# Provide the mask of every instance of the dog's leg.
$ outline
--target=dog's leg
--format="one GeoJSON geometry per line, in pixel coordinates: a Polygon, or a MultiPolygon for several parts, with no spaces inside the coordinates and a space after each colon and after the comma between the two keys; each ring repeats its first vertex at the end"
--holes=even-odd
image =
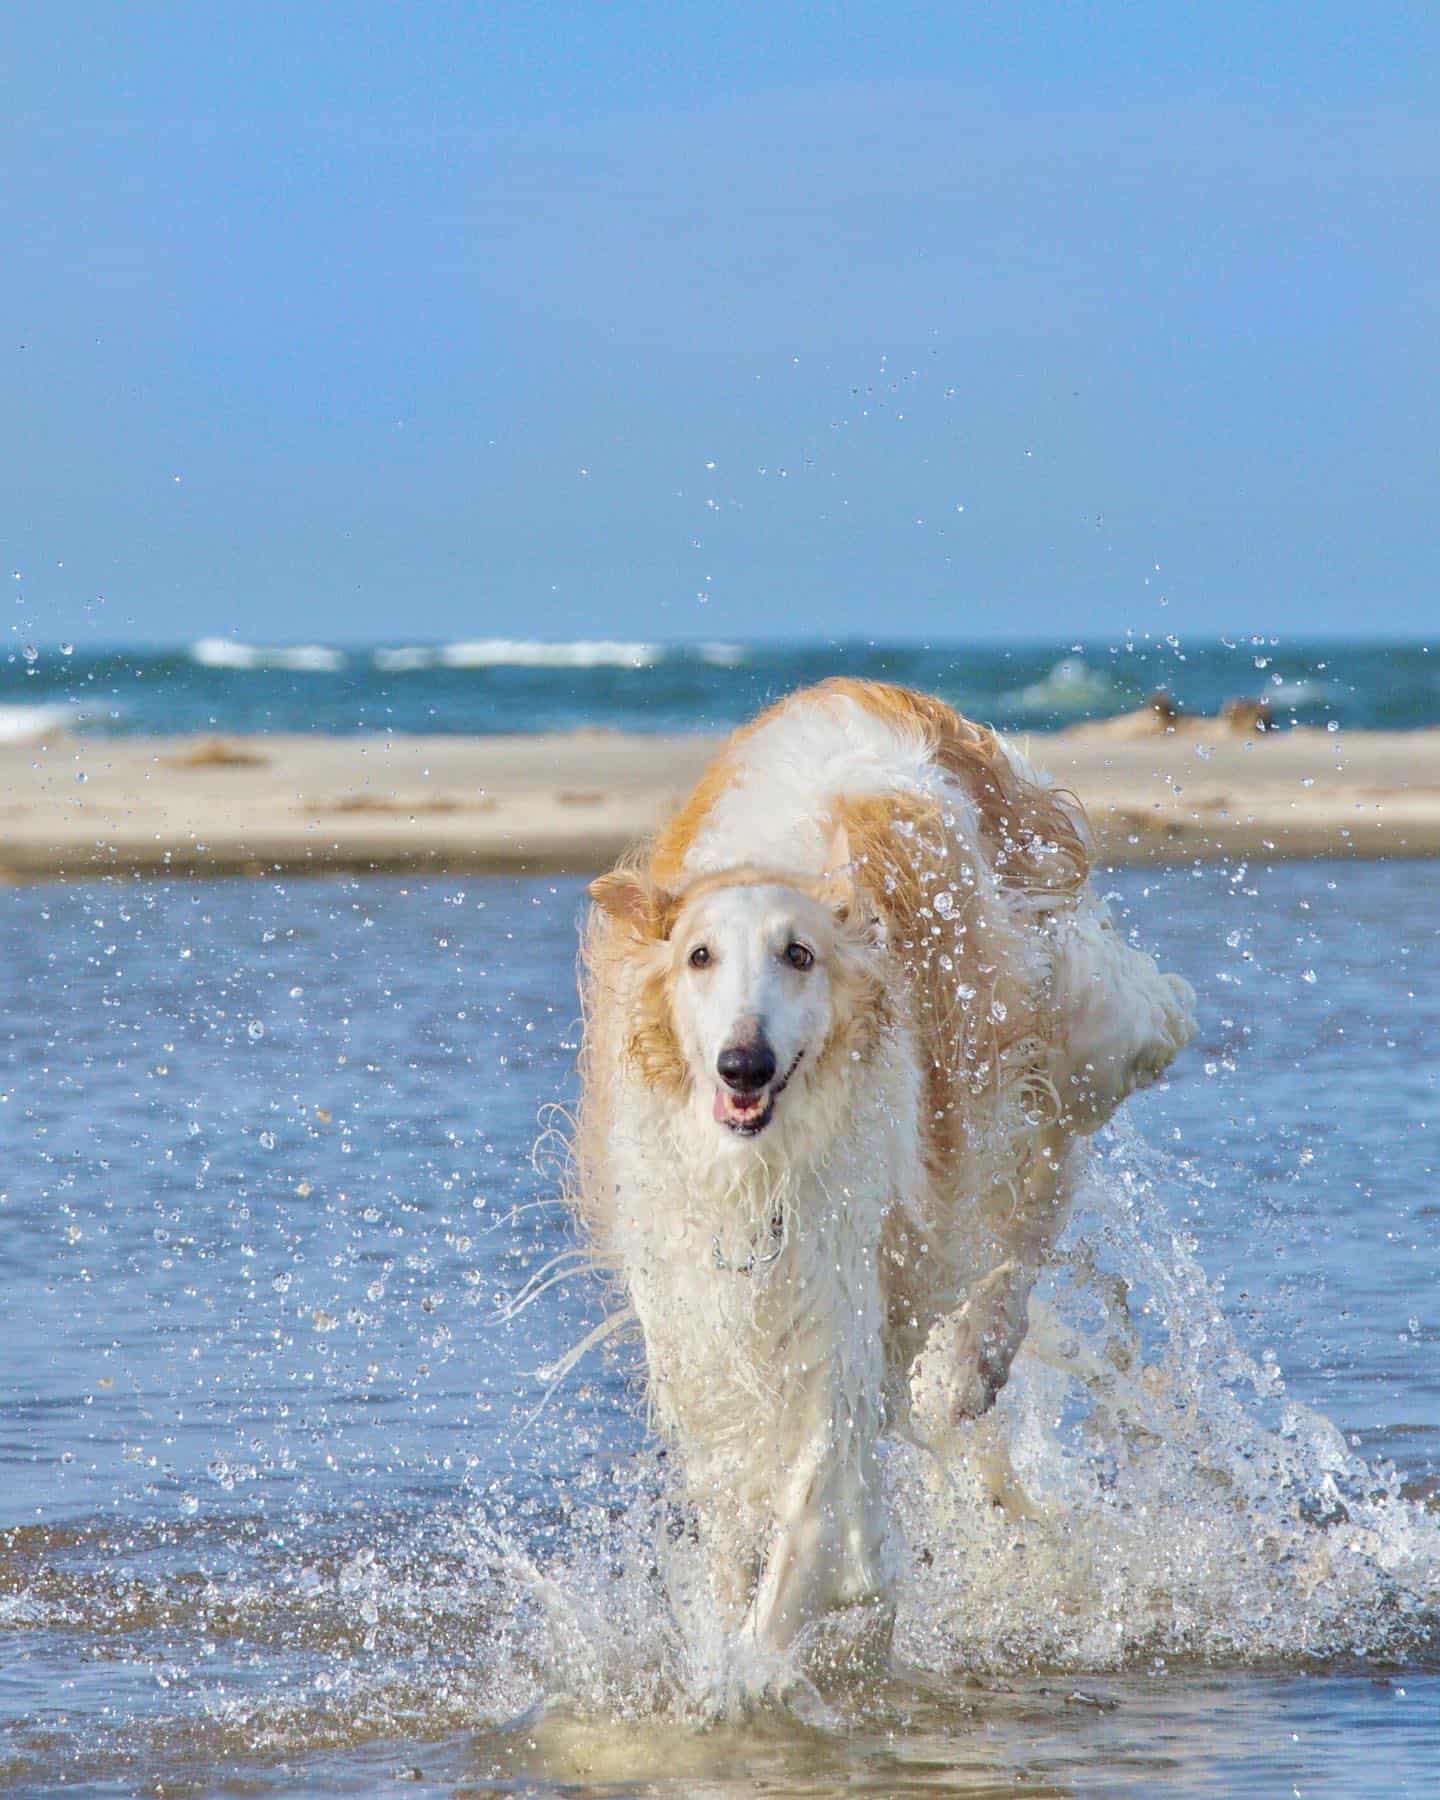
{"type": "Polygon", "coordinates": [[[994,1410],[979,1419],[966,1421],[956,1426],[915,1429],[914,1436],[930,1454],[923,1476],[932,1494],[942,1502],[958,1481],[963,1489],[965,1478],[972,1482],[980,1502],[1000,1510],[1011,1523],[1049,1518],[1049,1509],[1033,1497],[1015,1468],[1005,1427],[994,1410]]]}
{"type": "Polygon", "coordinates": [[[874,1448],[875,1430],[842,1425],[797,1458],[775,1500],[776,1530],[751,1610],[750,1625],[758,1642],[772,1653],[785,1651],[804,1628],[835,1609],[884,1600],[883,1539],[880,1474],[874,1448]]]}
{"type": "Polygon", "coordinates": [[[914,1418],[922,1434],[937,1439],[950,1427],[986,1414],[1005,1383],[1028,1326],[1028,1297],[1063,1225],[1070,1193],[1067,1134],[1054,1125],[1042,1131],[1016,1188],[990,1197],[980,1214],[1003,1259],[973,1286],[963,1307],[935,1323],[912,1369],[910,1381],[914,1418]]]}
{"type": "Polygon", "coordinates": [[[1194,991],[1179,975],[1161,973],[1151,957],[1127,944],[1110,919],[1107,905],[1088,895],[1057,933],[1050,996],[1057,1055],[1051,1071],[1069,1129],[1087,1135],[1098,1129],[1130,1094],[1157,1081],[1195,1032],[1194,991]]]}

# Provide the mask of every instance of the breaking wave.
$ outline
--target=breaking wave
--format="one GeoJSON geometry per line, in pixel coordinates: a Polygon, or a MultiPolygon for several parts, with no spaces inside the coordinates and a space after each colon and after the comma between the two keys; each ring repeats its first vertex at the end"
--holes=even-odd
{"type": "Polygon", "coordinates": [[[504,666],[585,668],[607,666],[642,668],[653,667],[665,654],[660,646],[646,643],[603,640],[556,643],[536,640],[515,640],[498,638],[451,643],[440,648],[436,657],[445,666],[455,668],[504,666]]]}
{"type": "Polygon", "coordinates": [[[554,641],[498,638],[463,640],[443,644],[382,646],[351,652],[327,645],[261,645],[210,636],[190,646],[190,659],[202,667],[231,670],[283,670],[326,673],[338,672],[358,660],[383,673],[409,673],[439,668],[455,670],[499,668],[649,669],[667,662],[697,661],[713,668],[739,668],[748,659],[746,645],[722,642],[669,646],[637,641],[609,640],[554,641]]]}
{"type": "Polygon", "coordinates": [[[87,715],[81,707],[63,704],[38,704],[32,705],[0,704],[0,744],[23,744],[37,741],[56,731],[74,728],[83,723],[87,715]]]}
{"type": "Polygon", "coordinates": [[[1071,716],[1076,716],[1096,708],[1109,709],[1113,704],[1115,690],[1112,681],[1104,672],[1093,669],[1079,656],[1070,656],[1057,661],[1042,679],[1000,695],[1000,704],[1013,706],[1023,711],[1071,716]]]}
{"type": "Polygon", "coordinates": [[[1319,706],[1338,698],[1343,694],[1343,689],[1334,684],[1311,679],[1275,680],[1261,692],[1260,697],[1278,709],[1290,709],[1319,706]]]}
{"type": "Polygon", "coordinates": [[[292,645],[253,645],[226,638],[209,637],[197,641],[189,648],[192,660],[203,667],[234,670],[271,669],[324,673],[335,672],[345,667],[347,659],[344,651],[328,646],[316,644],[292,645]]]}

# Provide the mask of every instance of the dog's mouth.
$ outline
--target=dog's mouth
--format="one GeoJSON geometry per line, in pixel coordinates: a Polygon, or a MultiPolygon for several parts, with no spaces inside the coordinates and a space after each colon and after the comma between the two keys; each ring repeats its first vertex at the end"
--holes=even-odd
{"type": "Polygon", "coordinates": [[[712,1110],[714,1119],[739,1136],[755,1137],[769,1125],[774,1115],[776,1102],[791,1080],[804,1053],[803,1049],[798,1052],[784,1075],[752,1093],[737,1092],[723,1084],[717,1085],[712,1110]]]}

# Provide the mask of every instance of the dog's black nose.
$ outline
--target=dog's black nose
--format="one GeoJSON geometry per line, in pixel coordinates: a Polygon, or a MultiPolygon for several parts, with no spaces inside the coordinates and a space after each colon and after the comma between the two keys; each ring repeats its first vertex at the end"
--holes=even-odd
{"type": "Polygon", "coordinates": [[[773,1079],[777,1066],[775,1055],[768,1043],[762,1040],[729,1046],[722,1050],[717,1059],[717,1070],[724,1082],[733,1090],[740,1093],[752,1093],[764,1087],[773,1079]]]}

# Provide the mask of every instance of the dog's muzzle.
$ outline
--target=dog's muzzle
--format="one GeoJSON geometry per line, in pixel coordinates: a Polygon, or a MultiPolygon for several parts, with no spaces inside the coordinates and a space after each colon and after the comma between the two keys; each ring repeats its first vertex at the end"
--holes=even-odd
{"type": "Polygon", "coordinates": [[[773,1052],[764,1042],[755,1046],[736,1047],[722,1052],[716,1065],[724,1080],[715,1090],[712,1112],[714,1119],[739,1136],[754,1137],[766,1128],[773,1118],[776,1100],[784,1092],[804,1053],[803,1048],[780,1079],[774,1080],[776,1064],[773,1052]],[[727,1060],[735,1075],[727,1073],[727,1060]],[[744,1066],[739,1060],[743,1052],[744,1066]]]}

